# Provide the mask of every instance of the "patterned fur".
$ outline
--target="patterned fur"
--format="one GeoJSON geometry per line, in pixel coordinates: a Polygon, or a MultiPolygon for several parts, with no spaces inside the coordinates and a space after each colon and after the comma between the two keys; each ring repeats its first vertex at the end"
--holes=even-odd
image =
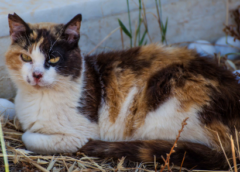
{"type": "Polygon", "coordinates": [[[153,44],[121,51],[117,51],[82,57],[78,45],[82,15],[79,14],[66,24],[57,24],[47,23],[29,24],[25,22],[16,14],[9,14],[9,25],[12,42],[6,54],[6,63],[9,73],[17,88],[16,105],[17,116],[25,132],[22,138],[27,148],[32,151],[42,153],[75,152],[79,149],[86,154],[92,156],[120,158],[125,155],[129,160],[140,161],[153,161],[154,154],[158,161],[162,161],[161,156],[169,152],[180,128],[182,120],[189,116],[188,123],[181,135],[176,152],[172,155],[171,160],[175,165],[180,165],[185,151],[186,155],[184,163],[185,167],[201,169],[219,169],[228,168],[228,165],[220,147],[218,135],[228,156],[232,156],[229,135],[233,135],[235,141],[235,128],[240,132],[240,87],[231,72],[219,67],[207,57],[201,57],[194,51],[183,48],[176,48],[153,44]],[[22,59],[22,54],[29,56],[32,60],[28,63],[22,59]],[[57,63],[49,63],[53,58],[60,58],[57,63]]]}

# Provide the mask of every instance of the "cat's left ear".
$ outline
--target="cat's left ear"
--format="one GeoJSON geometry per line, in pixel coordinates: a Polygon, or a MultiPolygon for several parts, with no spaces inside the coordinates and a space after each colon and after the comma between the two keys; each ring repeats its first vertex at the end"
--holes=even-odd
{"type": "Polygon", "coordinates": [[[79,41],[80,35],[80,28],[82,19],[82,15],[80,14],[77,15],[66,24],[64,26],[63,35],[62,35],[64,38],[65,39],[70,43],[75,43],[79,41]]]}
{"type": "Polygon", "coordinates": [[[14,14],[10,14],[8,15],[9,29],[10,34],[12,41],[16,41],[17,39],[22,37],[30,33],[31,31],[29,25],[21,18],[15,13],[14,14]]]}

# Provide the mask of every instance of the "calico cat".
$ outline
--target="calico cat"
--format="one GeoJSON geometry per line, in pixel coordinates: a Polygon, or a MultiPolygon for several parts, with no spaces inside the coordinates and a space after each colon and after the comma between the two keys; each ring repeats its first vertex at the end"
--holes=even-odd
{"type": "Polygon", "coordinates": [[[79,150],[89,156],[120,158],[125,155],[127,159],[135,161],[153,162],[155,155],[158,162],[162,162],[161,155],[165,156],[170,150],[181,126],[181,122],[187,117],[189,118],[177,145],[176,152],[171,155],[171,162],[180,166],[185,152],[186,152],[184,166],[189,168],[206,169],[225,169],[229,167],[222,151],[219,138],[228,158],[232,157],[229,135],[232,135],[236,143],[235,127],[240,132],[240,86],[231,72],[220,67],[206,57],[202,57],[194,51],[184,48],[163,46],[155,44],[118,51],[82,56],[78,44],[80,38],[81,14],[77,15],[66,24],[41,23],[33,24],[26,23],[15,13],[8,16],[10,32],[12,42],[6,54],[6,65],[10,75],[17,88],[16,105],[17,116],[25,132],[22,139],[27,149],[40,153],[76,152],[79,150]]]}

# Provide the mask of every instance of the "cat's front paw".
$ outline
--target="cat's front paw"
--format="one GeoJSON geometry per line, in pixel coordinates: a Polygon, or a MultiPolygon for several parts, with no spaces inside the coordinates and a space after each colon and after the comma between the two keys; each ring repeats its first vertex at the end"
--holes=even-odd
{"type": "Polygon", "coordinates": [[[28,131],[23,134],[22,139],[27,149],[36,153],[43,153],[41,154],[50,153],[72,153],[77,152],[78,148],[80,147],[87,142],[87,139],[83,138],[76,137],[72,135],[68,135],[63,133],[61,134],[52,134],[32,133],[28,131]]]}
{"type": "Polygon", "coordinates": [[[24,142],[25,146],[27,149],[36,153],[42,153],[44,152],[43,148],[44,142],[45,142],[47,141],[43,138],[42,138],[41,134],[36,133],[32,133],[27,131],[28,132],[25,132],[22,136],[22,141],[24,142]]]}

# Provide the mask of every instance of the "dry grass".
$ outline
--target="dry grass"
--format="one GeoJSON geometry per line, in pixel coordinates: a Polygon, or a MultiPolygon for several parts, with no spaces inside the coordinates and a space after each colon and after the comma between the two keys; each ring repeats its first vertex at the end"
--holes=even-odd
{"type": "MultiPolygon", "coordinates": [[[[140,163],[128,161],[123,157],[119,161],[114,161],[111,159],[100,159],[86,156],[80,153],[70,154],[41,155],[28,151],[24,146],[23,142],[21,141],[21,137],[23,133],[17,120],[2,120],[3,130],[5,143],[6,145],[9,168],[10,172],[14,172],[20,170],[24,172],[33,172],[37,171],[48,172],[85,172],[100,171],[104,172],[111,171],[117,172],[118,171],[146,172],[167,171],[177,172],[192,171],[184,168],[185,167],[176,167],[172,164],[170,164],[170,158],[172,153],[174,153],[174,149],[176,145],[181,133],[183,129],[186,124],[186,118],[182,124],[182,128],[180,129],[172,148],[167,156],[164,164],[159,164],[156,160],[151,163],[140,163]],[[167,167],[167,169],[164,168],[167,167]]],[[[3,153],[0,149],[0,172],[4,171],[3,153]]],[[[236,151],[236,155],[239,155],[238,149],[239,150],[238,145],[234,146],[234,144],[232,141],[233,147],[233,152],[236,151]]],[[[231,168],[235,171],[240,170],[240,169],[237,169],[237,164],[233,164],[236,166],[231,168]]],[[[184,156],[181,164],[184,164],[184,156]]],[[[235,153],[233,158],[239,158],[239,156],[235,157],[235,153]]]]}
{"type": "MultiPolygon", "coordinates": [[[[21,137],[23,133],[17,120],[3,120],[2,118],[1,122],[2,122],[4,137],[5,142],[7,151],[7,156],[9,164],[9,168],[10,172],[13,172],[21,170],[24,172],[33,172],[38,171],[49,172],[47,171],[56,172],[68,172],[103,171],[127,171],[142,172],[140,171],[152,172],[159,171],[160,169],[161,164],[158,165],[158,162],[146,163],[139,163],[128,161],[123,158],[117,161],[113,161],[112,159],[98,159],[93,157],[89,157],[84,155],[80,153],[70,154],[41,155],[28,151],[24,146],[23,142],[21,141],[21,137]],[[159,167],[158,169],[156,168],[157,166],[159,167]]],[[[4,171],[4,167],[3,154],[2,150],[0,150],[0,172],[4,171]]],[[[171,167],[172,172],[179,171],[180,167],[171,167]]],[[[189,171],[184,168],[182,168],[181,171],[189,171]]],[[[162,171],[168,171],[166,169],[162,171]]]]}
{"type": "MultiPolygon", "coordinates": [[[[165,163],[161,168],[161,171],[159,172],[163,172],[163,171],[167,165],[168,171],[171,171],[170,166],[170,160],[171,154],[175,152],[174,148],[177,147],[177,143],[183,130],[185,125],[187,125],[186,121],[187,121],[189,117],[187,117],[187,118],[183,120],[181,129],[179,131],[178,136],[177,134],[176,139],[169,153],[168,155],[167,153],[167,156],[166,161],[162,155],[162,158],[165,163]]],[[[181,165],[180,170],[182,166],[183,165],[181,165]]],[[[185,158],[185,155],[184,156],[185,158]]]]}
{"type": "Polygon", "coordinates": [[[239,5],[236,9],[231,12],[231,17],[234,19],[235,23],[234,25],[226,25],[223,31],[228,35],[232,36],[232,38],[233,36],[235,40],[236,39],[240,40],[240,7],[239,5]]]}

